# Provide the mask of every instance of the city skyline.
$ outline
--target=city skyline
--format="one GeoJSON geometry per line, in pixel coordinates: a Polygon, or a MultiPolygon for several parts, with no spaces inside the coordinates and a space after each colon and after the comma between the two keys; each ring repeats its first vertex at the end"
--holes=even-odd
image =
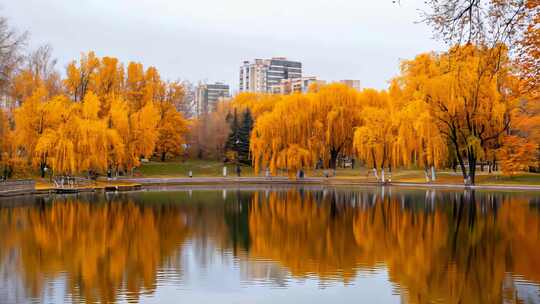
{"type": "Polygon", "coordinates": [[[223,82],[231,85],[231,92],[238,91],[238,66],[245,60],[283,56],[304,63],[304,75],[316,75],[325,80],[359,79],[365,87],[386,88],[388,79],[398,74],[399,59],[410,59],[417,53],[441,49],[441,44],[432,39],[432,35],[426,24],[415,24],[419,19],[417,8],[422,5],[422,1],[408,1],[398,5],[389,0],[378,3],[350,3],[346,1],[329,2],[325,1],[287,3],[280,0],[263,10],[250,10],[253,6],[249,1],[237,0],[224,3],[208,0],[179,5],[158,1],[116,2],[90,1],[79,3],[57,0],[44,3],[33,0],[23,0],[2,4],[0,10],[19,31],[28,30],[31,34],[29,48],[50,42],[54,49],[53,55],[58,59],[58,69],[63,72],[65,65],[83,52],[94,50],[98,56],[115,56],[124,61],[136,60],[158,68],[166,79],[177,79],[190,81],[223,82]],[[277,8],[285,4],[290,8],[284,11],[277,8]],[[130,8],[129,16],[123,13],[126,6],[130,8]],[[82,17],[78,12],[82,10],[86,11],[82,17]],[[42,14],[43,10],[53,13],[42,14]],[[215,20],[211,25],[209,19],[215,20]]]}

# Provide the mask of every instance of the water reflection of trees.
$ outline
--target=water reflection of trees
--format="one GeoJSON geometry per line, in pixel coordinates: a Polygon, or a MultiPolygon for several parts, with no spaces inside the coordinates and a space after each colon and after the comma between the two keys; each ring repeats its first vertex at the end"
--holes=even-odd
{"type": "Polygon", "coordinates": [[[68,294],[75,299],[83,299],[88,302],[114,302],[119,291],[123,291],[128,299],[136,301],[141,293],[156,290],[156,268],[165,263],[181,272],[180,265],[175,265],[178,259],[172,258],[178,245],[189,233],[185,221],[185,217],[173,206],[163,206],[156,208],[140,206],[130,202],[121,204],[101,201],[91,203],[72,199],[65,202],[56,201],[50,204],[42,203],[40,208],[28,207],[9,209],[0,209],[0,233],[2,237],[0,255],[16,250],[19,256],[19,271],[31,297],[39,297],[43,291],[48,280],[66,275],[68,294]]]}
{"type": "Polygon", "coordinates": [[[183,244],[188,243],[195,257],[196,271],[204,271],[212,263],[236,262],[243,280],[272,283],[282,287],[288,284],[288,275],[297,278],[315,278],[324,283],[333,281],[352,282],[359,272],[386,269],[390,279],[411,303],[433,302],[438,300],[465,303],[514,302],[521,296],[520,285],[514,276],[530,282],[540,282],[540,215],[539,202],[529,202],[527,197],[514,194],[492,194],[479,192],[409,191],[382,188],[377,190],[350,191],[336,190],[227,191],[142,193],[109,198],[95,196],[67,199],[41,200],[38,204],[0,208],[0,261],[11,261],[17,256],[17,273],[30,296],[39,297],[51,279],[66,279],[68,296],[90,302],[113,302],[121,296],[136,302],[141,294],[154,292],[158,283],[158,272],[164,268],[178,276],[186,276],[182,256],[183,244]]]}
{"type": "Polygon", "coordinates": [[[323,280],[339,278],[348,283],[361,270],[371,270],[381,263],[387,266],[390,279],[399,285],[411,303],[421,303],[442,300],[469,303],[485,303],[506,301],[514,301],[519,293],[512,274],[534,282],[540,282],[540,213],[522,198],[512,195],[466,192],[462,193],[426,191],[425,195],[420,195],[416,192],[400,192],[393,195],[386,189],[373,192],[303,192],[271,193],[268,197],[260,193],[254,197],[250,214],[250,228],[252,239],[251,255],[278,261],[290,270],[293,276],[300,277],[315,275],[323,280]]]}
{"type": "Polygon", "coordinates": [[[160,271],[167,271],[166,275],[185,280],[186,272],[184,244],[189,242],[198,271],[203,271],[213,263],[223,263],[230,255],[245,256],[249,241],[246,212],[251,199],[252,192],[235,192],[228,196],[212,191],[193,192],[155,192],[124,195],[85,195],[67,198],[60,196],[50,199],[39,198],[0,208],[0,274],[12,270],[15,264],[16,274],[9,274],[10,280],[0,278],[0,287],[13,285],[12,279],[16,277],[17,283],[25,288],[27,297],[40,298],[45,294],[50,283],[55,280],[66,280],[66,296],[77,302],[114,302],[120,298],[136,302],[140,295],[155,292],[160,271]]]}

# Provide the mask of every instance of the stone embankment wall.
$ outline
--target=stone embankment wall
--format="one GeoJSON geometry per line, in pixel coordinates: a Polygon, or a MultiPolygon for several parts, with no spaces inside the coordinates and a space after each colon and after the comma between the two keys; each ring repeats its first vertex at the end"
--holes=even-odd
{"type": "Polygon", "coordinates": [[[0,195],[5,194],[5,195],[9,194],[18,193],[24,194],[25,193],[31,194],[35,189],[35,181],[31,180],[9,180],[7,181],[0,181],[0,195]]]}

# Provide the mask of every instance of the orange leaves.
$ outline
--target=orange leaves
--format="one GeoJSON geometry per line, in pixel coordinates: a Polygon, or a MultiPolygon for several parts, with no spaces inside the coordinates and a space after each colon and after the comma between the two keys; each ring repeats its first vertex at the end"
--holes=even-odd
{"type": "Polygon", "coordinates": [[[89,119],[97,119],[98,117],[98,113],[100,109],[100,102],[97,96],[92,92],[88,92],[84,98],[83,102],[82,103],[82,118],[89,119]]]}
{"type": "Polygon", "coordinates": [[[179,112],[176,111],[172,105],[167,105],[163,110],[162,118],[158,126],[158,132],[159,134],[156,146],[156,154],[160,157],[162,161],[172,157],[179,156],[183,151],[183,146],[186,142],[184,136],[188,130],[188,123],[179,112]]]}
{"type": "MultiPolygon", "coordinates": [[[[358,120],[358,92],[344,85],[334,84],[320,87],[316,93],[298,94],[276,97],[281,99],[257,118],[252,135],[250,147],[253,157],[253,162],[257,171],[268,166],[274,174],[279,169],[286,169],[293,176],[298,169],[313,166],[319,158],[331,166],[335,165],[336,156],[340,153],[348,153],[352,148],[352,141],[353,129],[358,120]]],[[[245,98],[249,95],[243,95],[241,99],[245,98]]]]}
{"type": "Polygon", "coordinates": [[[134,148],[134,156],[138,155],[148,157],[152,155],[158,135],[157,127],[159,122],[160,122],[158,110],[153,103],[148,103],[139,111],[135,113],[131,116],[131,129],[132,127],[131,143],[134,148]]]}
{"type": "Polygon", "coordinates": [[[67,67],[66,73],[67,77],[64,82],[68,95],[76,101],[82,100],[85,96],[88,89],[90,89],[89,85],[94,79],[96,70],[100,64],[100,60],[96,56],[94,52],[90,52],[87,54],[82,54],[78,63],[75,61],[71,62],[67,67]]]}
{"type": "Polygon", "coordinates": [[[244,109],[249,108],[254,118],[257,119],[261,115],[267,112],[271,112],[274,107],[282,98],[280,95],[246,92],[243,92],[234,97],[231,103],[231,107],[238,108],[242,113],[244,109]]]}
{"type": "Polygon", "coordinates": [[[454,46],[449,51],[438,54],[421,54],[414,59],[402,62],[402,75],[395,81],[403,93],[402,97],[419,111],[413,115],[421,118],[416,125],[420,141],[417,150],[428,166],[430,162],[441,163],[446,149],[439,148],[449,144],[453,150],[448,158],[455,159],[460,163],[464,178],[470,178],[473,184],[477,160],[485,161],[489,152],[497,147],[503,134],[510,129],[510,115],[518,102],[516,91],[516,80],[510,72],[511,67],[506,46],[499,44],[491,48],[471,44],[454,46]],[[469,167],[467,171],[465,167],[467,161],[469,167]]]}
{"type": "Polygon", "coordinates": [[[307,167],[313,162],[311,153],[307,150],[302,148],[296,144],[291,144],[286,148],[280,151],[280,152],[277,156],[276,162],[276,166],[280,168],[287,168],[290,177],[294,177],[297,171],[303,168],[307,167]]]}
{"type": "Polygon", "coordinates": [[[361,95],[361,100],[365,102],[365,106],[360,113],[361,121],[358,128],[356,128],[353,142],[356,154],[362,160],[369,164],[373,168],[382,169],[386,166],[396,166],[399,160],[397,143],[397,129],[399,126],[398,115],[393,106],[393,100],[391,100],[386,92],[379,92],[372,90],[365,90],[361,95]]]}
{"type": "MultiPolygon", "coordinates": [[[[157,270],[167,260],[180,253],[178,246],[191,233],[184,220],[186,211],[176,206],[158,209],[137,205],[132,202],[117,204],[105,204],[105,200],[94,204],[75,199],[55,200],[42,210],[27,208],[13,210],[1,209],[0,214],[0,237],[1,241],[0,256],[5,257],[5,253],[16,246],[20,251],[20,271],[32,295],[43,292],[45,277],[57,277],[60,273],[66,277],[66,292],[82,301],[111,303],[121,300],[120,291],[128,288],[136,297],[143,292],[151,292],[156,288],[157,270]]],[[[170,267],[180,267],[174,263],[170,267]]]]}
{"type": "Polygon", "coordinates": [[[498,156],[501,160],[501,166],[503,173],[511,175],[515,174],[516,172],[528,170],[530,166],[538,166],[538,144],[534,142],[531,142],[526,139],[511,135],[505,137],[503,141],[503,146],[498,151],[498,156]]]}
{"type": "Polygon", "coordinates": [[[30,87],[32,92],[15,112],[15,134],[16,142],[12,140],[13,145],[28,162],[42,169],[46,166],[52,169],[55,174],[78,174],[84,172],[103,172],[109,169],[122,170],[129,170],[138,165],[140,157],[150,157],[156,152],[166,151],[167,155],[178,155],[187,129],[187,123],[175,107],[183,97],[184,91],[178,82],[162,82],[156,68],[148,68],[145,74],[141,63],[129,63],[126,78],[123,66],[116,58],[109,57],[99,58],[92,52],[83,55],[78,62],[74,61],[68,65],[64,82],[66,94],[50,97],[45,86],[40,83],[27,85],[21,80],[21,96],[29,95],[23,91],[30,87]],[[156,144],[164,145],[158,151],[156,144]]]}

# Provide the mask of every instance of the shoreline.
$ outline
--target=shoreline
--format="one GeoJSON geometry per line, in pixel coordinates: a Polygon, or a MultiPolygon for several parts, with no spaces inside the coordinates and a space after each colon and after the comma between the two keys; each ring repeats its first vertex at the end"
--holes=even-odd
{"type": "Polygon", "coordinates": [[[217,186],[244,185],[260,186],[261,185],[286,185],[337,186],[389,187],[406,188],[429,189],[448,190],[482,190],[505,191],[536,191],[540,192],[540,185],[522,185],[518,184],[512,185],[483,184],[471,186],[466,186],[461,184],[445,183],[391,182],[388,182],[384,184],[351,178],[338,178],[340,179],[314,177],[297,180],[292,180],[285,177],[229,177],[225,178],[221,177],[198,177],[194,178],[178,177],[159,178],[155,177],[153,178],[122,178],[110,182],[115,183],[121,182],[122,185],[109,184],[111,185],[92,186],[77,188],[67,188],[61,189],[49,188],[35,189],[32,191],[26,190],[0,191],[0,198],[24,196],[60,194],[96,192],[119,192],[145,190],[158,186],[217,186]]]}
{"type": "Polygon", "coordinates": [[[291,180],[286,177],[274,177],[270,178],[262,177],[240,177],[232,178],[201,177],[197,178],[125,178],[120,181],[137,183],[143,186],[166,186],[215,185],[229,185],[234,184],[257,185],[310,185],[333,186],[362,186],[379,187],[383,186],[392,187],[451,189],[454,190],[458,189],[485,190],[521,190],[540,191],[540,185],[523,185],[517,184],[513,185],[491,184],[484,184],[468,186],[462,184],[444,183],[393,182],[388,182],[384,184],[351,178],[337,178],[339,179],[314,177],[297,180],[291,180]]]}

